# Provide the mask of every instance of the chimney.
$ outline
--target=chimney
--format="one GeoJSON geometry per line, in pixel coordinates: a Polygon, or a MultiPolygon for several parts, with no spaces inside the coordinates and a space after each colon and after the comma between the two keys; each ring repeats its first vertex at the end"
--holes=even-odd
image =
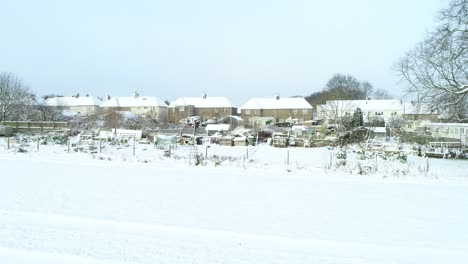
{"type": "Polygon", "coordinates": [[[203,93],[202,97],[203,95],[203,99],[206,99],[207,98],[207,94],[205,93],[203,93]]]}
{"type": "Polygon", "coordinates": [[[78,92],[75,96],[76,98],[80,98],[78,97],[80,96],[78,92]]]}
{"type": "Polygon", "coordinates": [[[137,98],[139,97],[139,94],[136,90],[134,93],[134,97],[137,98]]]}
{"type": "Polygon", "coordinates": [[[111,98],[111,96],[109,95],[107,95],[107,100],[110,100],[111,98]]]}
{"type": "Polygon", "coordinates": [[[278,92],[275,96],[275,99],[278,100],[280,99],[280,96],[278,92]]]}

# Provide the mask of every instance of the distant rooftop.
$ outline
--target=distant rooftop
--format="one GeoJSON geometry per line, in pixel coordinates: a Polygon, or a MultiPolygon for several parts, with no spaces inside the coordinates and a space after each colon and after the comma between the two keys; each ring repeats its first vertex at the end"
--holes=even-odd
{"type": "Polygon", "coordinates": [[[229,108],[236,107],[225,97],[213,97],[203,96],[201,97],[187,97],[179,98],[173,102],[171,103],[169,107],[183,106],[192,105],[197,108],[229,108]]]}
{"type": "Polygon", "coordinates": [[[313,107],[303,98],[279,98],[279,96],[272,98],[255,98],[251,99],[239,108],[241,109],[312,109],[313,107]]]}
{"type": "Polygon", "coordinates": [[[58,97],[48,98],[45,100],[45,104],[49,106],[64,106],[68,107],[83,106],[99,106],[102,102],[96,98],[91,96],[79,96],[77,97],[58,97]]]}
{"type": "Polygon", "coordinates": [[[155,97],[131,96],[133,97],[112,97],[105,101],[101,104],[101,107],[154,107],[161,106],[166,107],[167,105],[162,101],[155,97]]]}

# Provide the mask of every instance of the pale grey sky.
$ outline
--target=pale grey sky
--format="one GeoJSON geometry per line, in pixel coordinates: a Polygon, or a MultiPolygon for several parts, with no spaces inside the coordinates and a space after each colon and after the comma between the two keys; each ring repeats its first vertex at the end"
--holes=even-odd
{"type": "Polygon", "coordinates": [[[170,102],[181,96],[200,96],[204,91],[210,96],[227,96],[238,107],[252,97],[273,97],[277,92],[283,96],[308,95],[323,88],[329,78],[336,73],[350,74],[361,80],[367,80],[377,88],[383,88],[398,96],[402,88],[395,83],[399,80],[391,68],[397,59],[424,37],[425,33],[433,28],[437,21],[437,12],[448,4],[448,0],[395,0],[389,1],[367,0],[332,0],[324,1],[302,0],[239,0],[233,1],[211,0],[134,1],[104,0],[67,1],[63,0],[0,0],[1,12],[0,71],[14,72],[39,95],[57,93],[67,96],[77,93],[104,96],[108,94],[116,96],[132,95],[135,90],[142,95],[153,95],[170,102]]]}

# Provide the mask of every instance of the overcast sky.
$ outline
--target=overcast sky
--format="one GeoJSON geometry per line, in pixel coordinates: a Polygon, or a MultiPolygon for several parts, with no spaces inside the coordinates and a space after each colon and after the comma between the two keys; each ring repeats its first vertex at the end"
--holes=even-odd
{"type": "Polygon", "coordinates": [[[116,0],[51,1],[1,0],[0,29],[0,70],[16,74],[38,95],[56,93],[68,96],[75,93],[95,95],[131,96],[135,90],[142,95],[152,95],[164,100],[172,101],[181,96],[201,96],[204,91],[210,96],[227,96],[238,107],[252,97],[272,97],[277,93],[284,97],[309,94],[321,90],[334,73],[350,74],[361,80],[367,80],[377,88],[384,88],[396,95],[401,95],[401,85],[391,67],[405,52],[413,47],[437,22],[437,11],[448,5],[448,0],[330,0],[324,1],[302,0],[237,0],[233,1],[213,0],[120,1],[116,0]]]}

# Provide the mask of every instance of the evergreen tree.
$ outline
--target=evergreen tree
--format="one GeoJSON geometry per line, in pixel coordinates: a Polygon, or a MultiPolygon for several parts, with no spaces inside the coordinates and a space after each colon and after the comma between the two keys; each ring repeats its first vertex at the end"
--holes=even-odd
{"type": "Polygon", "coordinates": [[[361,109],[359,107],[354,111],[353,116],[353,127],[360,127],[364,125],[363,116],[361,109]]]}

